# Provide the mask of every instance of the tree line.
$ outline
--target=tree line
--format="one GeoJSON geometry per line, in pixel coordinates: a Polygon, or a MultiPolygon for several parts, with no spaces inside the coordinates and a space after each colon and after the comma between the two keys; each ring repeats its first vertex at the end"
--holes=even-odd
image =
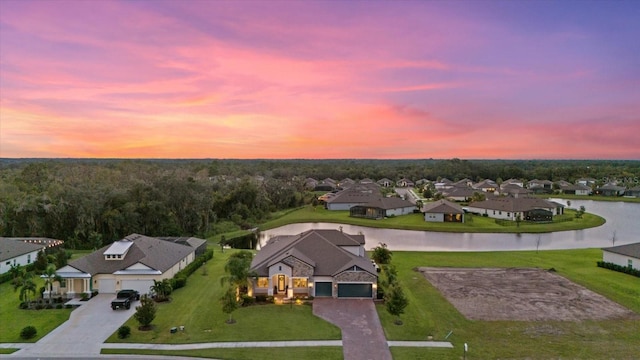
{"type": "Polygon", "coordinates": [[[454,180],[468,178],[476,181],[487,178],[496,180],[509,178],[563,180],[572,182],[581,177],[591,177],[599,180],[616,178],[635,183],[640,177],[640,161],[560,160],[433,160],[236,160],[232,159],[198,160],[46,159],[0,159],[0,236],[15,237],[47,237],[65,240],[68,248],[96,248],[132,233],[140,233],[151,236],[207,236],[243,228],[250,228],[269,218],[271,213],[309,203],[317,197],[305,187],[305,178],[341,180],[345,178],[362,179],[400,178],[437,180],[444,177],[454,180]]]}

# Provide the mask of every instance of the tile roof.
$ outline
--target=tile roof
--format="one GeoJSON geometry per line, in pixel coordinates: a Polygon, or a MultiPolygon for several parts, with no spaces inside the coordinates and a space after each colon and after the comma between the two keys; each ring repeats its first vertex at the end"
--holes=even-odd
{"type": "Polygon", "coordinates": [[[43,244],[37,244],[26,242],[18,238],[0,238],[0,261],[4,261],[26,254],[44,249],[47,246],[43,244]]]}
{"type": "Polygon", "coordinates": [[[132,234],[119,241],[129,241],[133,242],[126,255],[123,260],[106,260],[103,253],[113,245],[108,245],[86,256],[69,263],[69,265],[79,270],[92,275],[99,274],[110,274],[127,268],[139,262],[151,268],[164,273],[196,249],[189,246],[183,245],[172,242],[137,234],[132,234]]]}
{"type": "Polygon", "coordinates": [[[366,257],[360,257],[340,247],[343,246],[359,246],[364,245],[364,236],[347,234],[336,230],[310,230],[297,235],[288,235],[274,237],[257,253],[252,262],[251,269],[255,271],[261,276],[268,276],[268,267],[289,256],[293,256],[314,267],[314,276],[332,276],[351,266],[355,265],[375,275],[376,271],[370,260],[366,257]]]}
{"type": "Polygon", "coordinates": [[[616,246],[612,247],[604,248],[602,250],[618,254],[632,257],[640,259],[640,242],[636,243],[629,244],[616,246]]]}

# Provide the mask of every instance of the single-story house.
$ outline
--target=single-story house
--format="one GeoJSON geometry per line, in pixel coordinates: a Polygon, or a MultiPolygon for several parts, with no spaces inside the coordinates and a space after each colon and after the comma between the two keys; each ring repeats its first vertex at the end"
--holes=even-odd
{"type": "Polygon", "coordinates": [[[592,178],[580,178],[576,180],[576,184],[582,184],[580,185],[590,186],[594,185],[597,181],[596,179],[592,178]]]}
{"type": "Polygon", "coordinates": [[[493,180],[487,179],[484,180],[471,186],[475,189],[488,193],[494,193],[498,188],[498,186],[493,180]]]}
{"type": "Polygon", "coordinates": [[[63,241],[49,238],[32,237],[26,238],[0,237],[0,274],[4,274],[10,270],[11,266],[26,266],[36,261],[38,253],[52,247],[63,245],[63,241]]]}
{"type": "Polygon", "coordinates": [[[434,184],[436,190],[441,191],[445,189],[450,189],[448,188],[454,187],[454,182],[446,178],[442,178],[434,184]]]}
{"type": "Polygon", "coordinates": [[[504,180],[500,185],[501,188],[508,185],[516,185],[522,188],[524,185],[523,181],[521,180],[511,178],[511,179],[504,180]]]}
{"type": "Polygon", "coordinates": [[[567,185],[560,185],[560,191],[564,194],[586,195],[591,195],[592,191],[591,187],[585,185],[579,184],[571,184],[567,185]]]}
{"type": "Polygon", "coordinates": [[[379,219],[391,216],[397,216],[411,214],[417,208],[414,204],[407,200],[396,197],[386,197],[378,196],[377,199],[361,205],[356,205],[350,208],[350,216],[355,217],[361,217],[375,219],[379,219]]]}
{"type": "Polygon", "coordinates": [[[625,197],[640,197],[640,186],[637,186],[626,190],[625,193],[625,197]]]}
{"type": "Polygon", "coordinates": [[[600,187],[595,190],[595,194],[599,195],[608,196],[621,196],[625,194],[626,187],[619,186],[612,184],[607,184],[605,185],[600,187]]]}
{"type": "Polygon", "coordinates": [[[478,190],[475,190],[471,188],[465,187],[453,187],[451,188],[442,190],[441,192],[444,198],[453,201],[465,202],[470,200],[478,190]]]}
{"type": "Polygon", "coordinates": [[[511,220],[515,221],[518,217],[522,220],[533,221],[551,221],[553,217],[564,213],[564,205],[543,199],[531,197],[499,197],[471,203],[467,206],[468,212],[485,215],[492,218],[511,220]]]}
{"type": "Polygon", "coordinates": [[[382,196],[378,186],[373,184],[368,185],[358,184],[338,192],[333,196],[325,199],[326,204],[325,205],[326,209],[334,211],[337,210],[348,210],[353,206],[366,204],[375,201],[382,196]]]}
{"type": "Polygon", "coordinates": [[[528,182],[528,189],[537,194],[546,193],[551,193],[553,188],[553,182],[552,182],[548,180],[541,180],[535,179],[528,182]]]}
{"type": "Polygon", "coordinates": [[[630,244],[611,247],[603,248],[603,261],[613,263],[622,266],[627,266],[635,269],[640,270],[640,242],[630,244]]]}
{"type": "Polygon", "coordinates": [[[375,182],[372,179],[368,178],[364,178],[359,181],[360,184],[369,185],[367,184],[372,184],[375,182]]]}
{"type": "Polygon", "coordinates": [[[382,178],[384,179],[381,179],[376,182],[379,186],[386,187],[390,187],[393,183],[390,179],[386,178],[382,178]]]}
{"type": "Polygon", "coordinates": [[[528,196],[531,192],[531,191],[520,186],[516,184],[506,184],[508,185],[501,186],[501,189],[500,193],[514,197],[528,196]]]}
{"type": "Polygon", "coordinates": [[[464,222],[464,210],[459,205],[446,200],[440,200],[433,202],[424,204],[422,210],[426,222],[464,222]]]}
{"type": "Polygon", "coordinates": [[[253,258],[250,269],[258,276],[253,281],[248,295],[279,296],[289,298],[297,296],[332,297],[337,298],[375,298],[377,286],[377,273],[375,265],[368,257],[364,248],[365,240],[364,235],[352,235],[336,230],[310,230],[297,235],[276,236],[270,239],[253,258]]]}
{"type": "Polygon", "coordinates": [[[399,187],[412,187],[415,185],[414,182],[406,178],[402,178],[396,182],[396,186],[399,187]]]}
{"type": "Polygon", "coordinates": [[[177,272],[183,269],[195,259],[197,250],[203,244],[207,242],[203,239],[191,238],[183,243],[164,240],[137,234],[132,234],[122,239],[114,242],[88,255],[73,261],[55,272],[64,280],[54,285],[53,293],[71,298],[80,294],[95,291],[102,293],[114,293],[123,289],[133,289],[138,291],[142,294],[148,293],[155,280],[171,279],[177,272]]]}

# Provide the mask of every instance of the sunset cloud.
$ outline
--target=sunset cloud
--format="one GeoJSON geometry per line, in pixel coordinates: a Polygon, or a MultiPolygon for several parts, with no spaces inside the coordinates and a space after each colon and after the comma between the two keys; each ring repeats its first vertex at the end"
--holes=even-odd
{"type": "Polygon", "coordinates": [[[62,1],[8,0],[0,2],[0,157],[307,158],[565,158],[640,159],[640,148],[634,136],[640,132],[640,51],[637,44],[640,26],[632,15],[637,3],[621,1],[606,7],[597,2],[566,3],[510,2],[348,2],[228,1],[198,2],[62,1]]]}

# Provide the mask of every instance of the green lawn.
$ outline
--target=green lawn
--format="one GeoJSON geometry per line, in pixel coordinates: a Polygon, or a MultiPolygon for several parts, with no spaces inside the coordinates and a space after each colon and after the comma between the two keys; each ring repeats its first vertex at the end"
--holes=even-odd
{"type": "MultiPolygon", "coordinates": [[[[515,226],[505,226],[496,224],[495,219],[467,214],[465,223],[439,223],[425,222],[422,214],[412,214],[377,220],[349,217],[349,211],[329,211],[320,206],[316,207],[308,206],[287,213],[260,225],[260,230],[265,230],[278,227],[292,223],[317,222],[339,223],[371,227],[427,231],[460,232],[518,233],[537,233],[572,230],[582,229],[599,226],[605,223],[605,219],[599,216],[587,213],[582,218],[571,221],[559,222],[555,221],[550,224],[533,224],[522,222],[519,227],[515,226]]],[[[576,211],[566,209],[567,216],[573,216],[576,211]]]]}
{"type": "Polygon", "coordinates": [[[388,340],[425,340],[430,334],[436,340],[443,340],[449,332],[453,331],[448,340],[454,344],[455,349],[391,348],[395,359],[460,359],[462,343],[468,343],[470,348],[469,359],[536,359],[565,358],[598,359],[605,358],[630,359],[638,355],[629,349],[640,349],[640,318],[624,320],[569,322],[553,321],[527,322],[519,321],[472,321],[465,318],[420,274],[412,269],[423,266],[444,267],[535,267],[544,269],[555,268],[557,273],[621,304],[640,314],[640,279],[624,274],[596,267],[595,262],[601,259],[601,250],[597,249],[574,250],[514,252],[442,253],[394,252],[392,261],[396,266],[410,304],[402,317],[404,324],[400,326],[394,324],[392,318],[380,304],[377,308],[388,340]]]}
{"type": "MultiPolygon", "coordinates": [[[[237,322],[231,325],[224,323],[229,315],[223,313],[219,299],[222,294],[221,278],[225,262],[232,250],[228,250],[223,254],[217,250],[213,259],[207,263],[207,275],[200,269],[189,277],[187,286],[174,292],[170,303],[159,304],[156,318],[153,322],[155,329],[151,331],[139,331],[137,322],[132,317],[126,324],[132,328],[132,335],[125,342],[140,343],[189,343],[231,341],[293,340],[333,340],[342,338],[338,328],[312,315],[312,307],[307,305],[258,305],[237,309],[232,316],[237,322]],[[185,326],[185,331],[171,334],[169,329],[175,326],[185,326]]],[[[107,340],[111,342],[124,342],[114,334],[107,340]]]]}
{"type": "MultiPolygon", "coordinates": [[[[69,318],[72,309],[58,309],[26,310],[19,309],[19,290],[15,292],[9,282],[7,283],[0,284],[0,317],[1,321],[0,330],[0,342],[4,343],[11,342],[35,342],[64,322],[69,318]],[[37,336],[29,340],[24,340],[20,338],[20,330],[29,325],[34,326],[37,330],[37,336]]],[[[43,287],[43,282],[40,278],[36,278],[37,288],[43,287]]]]}

